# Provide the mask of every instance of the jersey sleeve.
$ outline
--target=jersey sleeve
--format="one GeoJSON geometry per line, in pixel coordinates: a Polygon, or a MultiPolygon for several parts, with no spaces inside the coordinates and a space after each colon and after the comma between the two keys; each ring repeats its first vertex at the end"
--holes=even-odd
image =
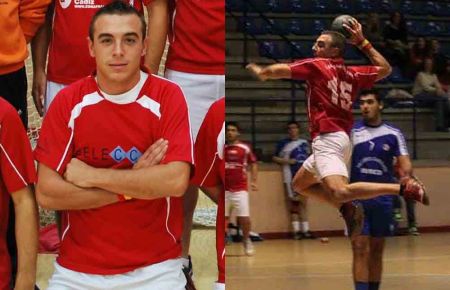
{"type": "Polygon", "coordinates": [[[355,74],[355,81],[357,82],[359,89],[367,89],[372,88],[374,84],[378,75],[378,68],[375,66],[352,66],[351,69],[355,74]]]}
{"type": "Polygon", "coordinates": [[[70,105],[70,97],[64,89],[56,96],[44,118],[37,146],[34,152],[35,159],[39,162],[44,164],[62,175],[65,171],[66,166],[70,160],[73,154],[73,130],[70,126],[69,123],[71,116],[72,108],[70,105]]]}
{"type": "Polygon", "coordinates": [[[225,126],[224,120],[225,116],[225,103],[223,98],[213,104],[205,117],[198,134],[195,144],[195,152],[196,170],[195,175],[191,182],[194,184],[199,186],[212,187],[223,183],[222,171],[224,170],[224,165],[223,158],[225,126]]]}
{"type": "Polygon", "coordinates": [[[293,63],[289,64],[289,66],[291,70],[291,75],[292,79],[299,80],[308,80],[314,78],[318,70],[317,65],[319,61],[320,60],[310,59],[306,59],[298,61],[297,61],[293,63]]]}
{"type": "Polygon", "coordinates": [[[184,161],[193,164],[194,159],[193,156],[193,144],[186,100],[181,90],[177,85],[173,85],[166,91],[166,95],[162,98],[164,101],[161,107],[161,137],[168,141],[168,149],[163,163],[167,163],[175,161],[184,161]]]}
{"type": "Polygon", "coordinates": [[[274,156],[281,157],[280,154],[284,146],[284,140],[279,140],[281,141],[277,142],[274,154],[274,156]]]}
{"type": "Polygon", "coordinates": [[[409,155],[406,142],[404,136],[401,132],[398,132],[394,135],[396,136],[397,144],[396,148],[395,149],[395,156],[400,156],[409,155]]]}
{"type": "Polygon", "coordinates": [[[0,168],[1,178],[5,185],[8,192],[12,193],[21,189],[36,181],[36,173],[30,142],[20,119],[16,111],[11,106],[2,119],[0,131],[0,168]]]}

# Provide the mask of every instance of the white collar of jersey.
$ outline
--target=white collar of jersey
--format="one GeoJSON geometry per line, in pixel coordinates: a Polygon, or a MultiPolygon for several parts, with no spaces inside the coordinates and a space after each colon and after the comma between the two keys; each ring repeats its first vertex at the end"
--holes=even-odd
{"type": "Polygon", "coordinates": [[[137,98],[148,77],[148,74],[142,71],[140,71],[140,79],[138,83],[133,88],[126,92],[122,94],[116,95],[112,95],[108,94],[103,91],[100,90],[105,99],[113,103],[118,104],[128,104],[136,101],[137,98]]]}

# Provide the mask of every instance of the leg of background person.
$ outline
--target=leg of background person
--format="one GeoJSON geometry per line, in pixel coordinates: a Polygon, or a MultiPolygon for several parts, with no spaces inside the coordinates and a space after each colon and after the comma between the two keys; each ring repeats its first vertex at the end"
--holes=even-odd
{"type": "Polygon", "coordinates": [[[285,197],[286,208],[289,216],[289,220],[291,223],[292,234],[294,239],[299,239],[302,237],[299,235],[301,227],[299,215],[299,209],[298,202],[292,199],[294,194],[290,183],[284,183],[285,197]]]}
{"type": "Polygon", "coordinates": [[[307,202],[307,197],[304,196],[300,196],[299,199],[298,203],[300,204],[298,205],[299,211],[299,217],[301,224],[301,229],[302,233],[308,233],[309,231],[308,213],[307,202]]]}
{"type": "Polygon", "coordinates": [[[355,290],[369,290],[369,259],[370,247],[369,236],[365,235],[359,235],[352,240],[353,264],[353,277],[355,286],[355,290]]]}
{"type": "Polygon", "coordinates": [[[369,290],[378,290],[381,281],[382,273],[382,268],[383,264],[382,260],[384,249],[385,242],[385,238],[377,237],[372,237],[370,240],[370,247],[369,270],[370,268],[369,277],[369,290]]]}
{"type": "Polygon", "coordinates": [[[413,200],[405,200],[407,213],[408,227],[410,234],[417,235],[418,233],[416,219],[415,210],[416,202],[413,200]]]}
{"type": "Polygon", "coordinates": [[[188,259],[190,243],[191,233],[193,222],[193,216],[197,202],[198,198],[198,188],[192,185],[190,185],[185,193],[183,197],[184,219],[183,231],[182,238],[182,251],[183,265],[188,268],[189,264],[189,259],[188,259]]]}

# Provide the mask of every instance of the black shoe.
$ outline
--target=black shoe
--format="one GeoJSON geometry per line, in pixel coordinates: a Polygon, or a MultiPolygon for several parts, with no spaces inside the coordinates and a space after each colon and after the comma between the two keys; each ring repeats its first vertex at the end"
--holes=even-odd
{"type": "Polygon", "coordinates": [[[303,236],[301,232],[295,232],[293,235],[293,239],[296,240],[300,240],[304,237],[303,236]]]}
{"type": "Polygon", "coordinates": [[[361,204],[352,202],[347,202],[342,205],[340,209],[341,214],[346,224],[349,238],[353,238],[361,234],[363,228],[364,220],[364,210],[361,204]]]}
{"type": "Polygon", "coordinates": [[[314,239],[318,238],[309,231],[306,232],[300,234],[302,234],[302,238],[305,239],[314,239]]]}

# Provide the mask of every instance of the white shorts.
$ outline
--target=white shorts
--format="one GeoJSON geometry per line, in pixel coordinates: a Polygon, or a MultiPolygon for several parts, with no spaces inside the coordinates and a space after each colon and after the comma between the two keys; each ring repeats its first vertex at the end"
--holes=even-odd
{"type": "Polygon", "coordinates": [[[51,103],[55,97],[59,92],[60,91],[68,85],[66,85],[57,83],[49,81],[47,81],[46,92],[45,102],[44,104],[45,108],[45,112],[47,112],[49,107],[51,103]]]}
{"type": "Polygon", "coordinates": [[[250,216],[249,213],[249,195],[247,191],[242,191],[232,192],[226,191],[225,194],[225,216],[228,217],[230,216],[232,212],[238,217],[246,217],[250,216]]]}
{"type": "Polygon", "coordinates": [[[218,283],[216,282],[213,287],[213,290],[225,290],[226,288],[225,289],[225,284],[223,283],[218,283]]]}
{"type": "Polygon", "coordinates": [[[195,142],[200,127],[207,112],[212,103],[225,95],[225,75],[212,75],[188,73],[166,69],[165,74],[166,78],[176,83],[181,87],[186,98],[189,111],[189,115],[193,137],[195,142]]]}
{"type": "Polygon", "coordinates": [[[123,274],[109,275],[101,275],[89,274],[73,271],[63,267],[55,262],[55,270],[49,282],[48,290],[122,290],[126,289],[141,290],[147,290],[151,289],[160,290],[185,290],[186,279],[182,271],[182,263],[181,259],[173,259],[134,270],[123,274]]]}
{"type": "Polygon", "coordinates": [[[348,178],[348,165],[351,157],[352,149],[349,137],[346,133],[339,131],[341,132],[336,132],[318,135],[312,142],[312,148],[313,154],[309,156],[302,166],[308,171],[315,175],[320,180],[328,176],[335,175],[339,175],[348,178]]]}

